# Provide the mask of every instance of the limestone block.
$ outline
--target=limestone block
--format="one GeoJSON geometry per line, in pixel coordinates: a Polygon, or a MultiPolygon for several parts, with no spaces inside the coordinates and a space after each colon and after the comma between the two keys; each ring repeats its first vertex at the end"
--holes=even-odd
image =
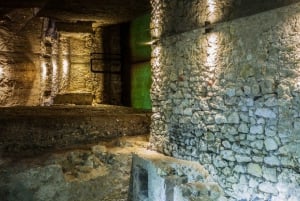
{"type": "Polygon", "coordinates": [[[234,97],[236,94],[236,92],[235,88],[227,88],[225,94],[226,92],[226,95],[230,97],[234,97]]]}
{"type": "Polygon", "coordinates": [[[277,173],[276,168],[273,168],[263,167],[263,177],[267,180],[271,182],[276,182],[278,181],[277,177],[277,173]]]}
{"type": "Polygon", "coordinates": [[[278,101],[275,97],[271,97],[267,99],[264,104],[265,104],[265,106],[269,107],[273,107],[278,105],[278,101]]]}
{"type": "Polygon", "coordinates": [[[221,151],[221,153],[220,153],[222,158],[229,161],[235,161],[236,160],[234,156],[234,152],[230,150],[223,150],[225,151],[221,151]]]}
{"type": "Polygon", "coordinates": [[[259,125],[254,125],[256,126],[251,126],[250,129],[250,133],[253,134],[263,134],[264,131],[263,126],[259,125]]]}
{"type": "Polygon", "coordinates": [[[225,129],[228,134],[231,135],[237,135],[238,133],[237,129],[233,126],[225,125],[225,128],[227,129],[225,129]]]}
{"type": "Polygon", "coordinates": [[[198,182],[193,182],[195,183],[189,183],[175,187],[174,192],[174,200],[187,201],[200,201],[204,200],[209,201],[218,201],[222,194],[222,192],[219,186],[213,183],[206,183],[206,184],[198,182]]]}
{"type": "Polygon", "coordinates": [[[221,167],[219,168],[223,167],[227,167],[228,165],[226,161],[222,160],[223,159],[219,156],[215,157],[213,160],[213,164],[217,167],[221,167]]]}
{"type": "Polygon", "coordinates": [[[279,153],[284,156],[292,156],[298,158],[300,158],[300,147],[298,142],[293,142],[289,143],[279,148],[279,153]]]}
{"type": "Polygon", "coordinates": [[[223,141],[222,144],[225,148],[230,149],[231,147],[231,145],[229,141],[223,141]]]}
{"type": "Polygon", "coordinates": [[[265,131],[266,136],[270,136],[271,137],[276,135],[276,131],[273,130],[269,128],[266,128],[265,131]]]}
{"type": "Polygon", "coordinates": [[[241,173],[245,173],[246,171],[245,167],[241,165],[236,165],[233,170],[234,172],[241,173]]]}
{"type": "Polygon", "coordinates": [[[276,114],[270,109],[266,108],[259,108],[255,111],[255,115],[262,117],[267,118],[273,119],[276,118],[276,114]]]}
{"type": "Polygon", "coordinates": [[[259,96],[261,91],[260,86],[257,84],[253,84],[251,87],[251,91],[253,96],[259,96]]]}
{"type": "Polygon", "coordinates": [[[257,119],[257,124],[261,125],[265,125],[265,123],[266,123],[264,118],[261,118],[257,119]]]}
{"type": "Polygon", "coordinates": [[[240,116],[241,121],[243,121],[245,123],[249,123],[250,121],[249,120],[249,116],[245,113],[241,113],[239,114],[240,116]]]}
{"type": "Polygon", "coordinates": [[[252,142],[251,142],[250,146],[256,149],[262,150],[264,144],[262,140],[257,140],[252,142]]]}
{"type": "Polygon", "coordinates": [[[216,114],[215,119],[215,123],[218,124],[222,124],[227,123],[227,119],[225,115],[221,114],[216,114]]]}
{"type": "Polygon", "coordinates": [[[261,85],[260,84],[263,95],[264,94],[269,94],[274,92],[274,80],[272,79],[265,79],[261,85]]]}
{"type": "Polygon", "coordinates": [[[280,161],[279,161],[278,157],[271,155],[273,156],[269,156],[264,158],[264,162],[268,165],[273,166],[279,166],[280,165],[280,161]]]}
{"type": "Polygon", "coordinates": [[[237,112],[233,112],[233,113],[229,115],[227,119],[227,123],[238,124],[239,124],[240,120],[239,115],[237,112]]]}
{"type": "Polygon", "coordinates": [[[258,185],[259,184],[257,180],[253,178],[250,178],[249,183],[249,187],[254,188],[256,188],[258,185]]]}
{"type": "Polygon", "coordinates": [[[241,163],[250,162],[251,162],[251,157],[244,155],[236,155],[235,157],[237,162],[241,163]]]}
{"type": "Polygon", "coordinates": [[[278,149],[278,145],[275,139],[273,138],[267,138],[264,142],[266,150],[269,151],[276,150],[278,149]]]}
{"type": "Polygon", "coordinates": [[[276,188],[273,183],[267,182],[263,182],[265,183],[261,183],[259,186],[259,190],[265,193],[268,193],[276,195],[278,194],[278,190],[276,188]]]}
{"type": "Polygon", "coordinates": [[[238,129],[239,132],[244,133],[249,133],[249,128],[247,124],[244,123],[240,124],[240,125],[238,129]]]}
{"type": "Polygon", "coordinates": [[[260,165],[255,163],[249,163],[247,167],[247,172],[251,175],[258,177],[262,177],[262,169],[260,165]]]}

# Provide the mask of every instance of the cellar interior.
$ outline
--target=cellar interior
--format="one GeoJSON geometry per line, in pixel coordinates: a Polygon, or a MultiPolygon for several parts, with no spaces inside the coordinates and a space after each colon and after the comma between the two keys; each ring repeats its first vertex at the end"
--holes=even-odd
{"type": "Polygon", "coordinates": [[[84,0],[9,0],[0,3],[0,200],[9,201],[203,201],[300,201],[300,0],[84,0]]]}

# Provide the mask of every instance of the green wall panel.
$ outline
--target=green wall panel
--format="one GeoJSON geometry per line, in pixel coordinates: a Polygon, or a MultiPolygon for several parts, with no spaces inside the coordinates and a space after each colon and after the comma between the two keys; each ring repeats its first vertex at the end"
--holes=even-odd
{"type": "Polygon", "coordinates": [[[133,63],[140,62],[148,61],[150,59],[151,55],[151,45],[148,43],[151,41],[150,30],[150,14],[149,14],[139,17],[130,23],[130,40],[131,56],[131,60],[133,63]]]}
{"type": "Polygon", "coordinates": [[[152,109],[150,97],[151,77],[151,67],[150,62],[145,62],[143,63],[133,64],[131,68],[131,101],[132,107],[136,108],[145,109],[152,109]]]}
{"type": "Polygon", "coordinates": [[[151,46],[149,42],[151,41],[150,30],[150,14],[149,14],[138,17],[130,23],[129,37],[130,57],[130,75],[131,79],[130,94],[131,106],[135,108],[146,109],[152,109],[150,97],[151,77],[151,67],[150,63],[151,53],[151,46]]]}

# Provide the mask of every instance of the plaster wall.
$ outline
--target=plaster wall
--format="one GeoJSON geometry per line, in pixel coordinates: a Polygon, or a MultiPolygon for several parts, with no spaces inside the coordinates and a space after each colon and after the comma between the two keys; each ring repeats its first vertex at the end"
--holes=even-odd
{"type": "MultiPolygon", "coordinates": [[[[206,167],[215,180],[220,184],[229,200],[300,200],[299,193],[300,175],[299,171],[300,159],[300,151],[298,147],[300,123],[299,107],[300,101],[299,87],[300,47],[299,41],[300,21],[300,7],[299,3],[246,17],[217,23],[210,27],[205,27],[199,24],[192,29],[188,27],[184,32],[170,31],[170,27],[174,27],[173,21],[169,20],[179,4],[187,10],[190,4],[195,7],[195,12],[199,18],[207,19],[211,16],[219,14],[211,11],[225,10],[214,4],[215,8],[210,10],[208,16],[209,6],[202,12],[199,1],[193,1],[188,4],[180,4],[181,1],[153,1],[152,3],[153,8],[152,25],[152,36],[155,40],[152,51],[152,64],[153,82],[151,92],[153,110],[151,130],[151,144],[154,149],[171,156],[188,160],[197,161],[206,167]]],[[[188,13],[183,11],[182,17],[184,23],[191,17],[188,13]]],[[[179,24],[184,28],[186,24],[179,24]]]]}

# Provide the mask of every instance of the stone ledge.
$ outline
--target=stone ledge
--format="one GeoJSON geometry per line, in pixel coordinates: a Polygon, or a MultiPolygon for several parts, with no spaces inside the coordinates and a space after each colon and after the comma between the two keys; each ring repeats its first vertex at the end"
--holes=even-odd
{"type": "Polygon", "coordinates": [[[55,149],[61,149],[96,143],[124,136],[131,136],[149,134],[150,120],[150,115],[146,112],[124,107],[103,106],[95,107],[74,107],[28,107],[0,108],[1,115],[0,120],[0,151],[6,154],[13,153],[22,153],[31,152],[38,153],[41,151],[55,149]]]}

